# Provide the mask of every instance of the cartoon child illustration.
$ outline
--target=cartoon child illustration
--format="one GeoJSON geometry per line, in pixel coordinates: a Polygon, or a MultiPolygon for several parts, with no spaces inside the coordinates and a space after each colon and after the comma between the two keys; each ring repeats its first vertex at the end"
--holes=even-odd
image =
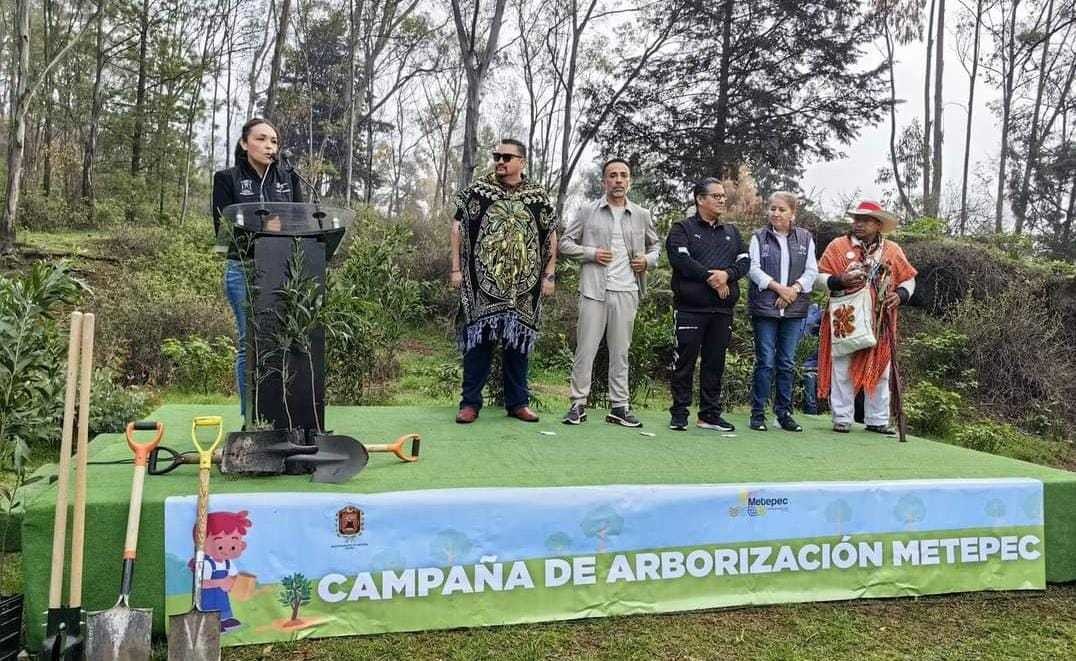
{"type": "MultiPolygon", "coordinates": [[[[252,525],[247,511],[233,512],[210,512],[207,517],[207,535],[205,543],[205,561],[202,572],[201,609],[205,611],[220,611],[221,631],[226,632],[241,626],[241,622],[233,616],[228,592],[232,591],[238,571],[233,561],[241,555],[247,546],[244,538],[248,530],[252,525]]],[[[197,526],[193,533],[197,536],[197,526]]]]}

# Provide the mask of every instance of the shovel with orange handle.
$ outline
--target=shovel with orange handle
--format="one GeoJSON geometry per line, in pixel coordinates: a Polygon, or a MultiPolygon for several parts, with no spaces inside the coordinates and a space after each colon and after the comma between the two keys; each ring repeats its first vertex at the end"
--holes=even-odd
{"type": "Polygon", "coordinates": [[[386,444],[373,444],[365,445],[367,453],[378,452],[391,452],[402,461],[407,462],[413,462],[418,461],[421,439],[420,435],[416,434],[408,434],[400,437],[392,443],[386,444]],[[403,452],[403,446],[407,441],[411,441],[410,454],[403,452]]]}
{"type": "Polygon", "coordinates": [[[151,655],[152,608],[130,608],[129,599],[132,586],[139,530],[143,491],[149,455],[159,444],[164,432],[164,426],[159,422],[140,421],[128,423],[126,430],[126,442],[134,454],[134,471],[123,554],[121,586],[117,602],[111,609],[89,614],[86,622],[87,628],[86,661],[119,661],[129,659],[149,659],[151,655]],[[153,430],[156,434],[149,440],[142,443],[135,440],[135,430],[153,430]]]}

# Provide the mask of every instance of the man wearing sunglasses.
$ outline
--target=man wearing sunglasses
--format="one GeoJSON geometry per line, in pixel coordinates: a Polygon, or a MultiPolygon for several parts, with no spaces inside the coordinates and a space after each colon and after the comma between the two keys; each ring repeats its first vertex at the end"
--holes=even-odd
{"type": "Polygon", "coordinates": [[[539,418],[530,408],[527,381],[529,354],[537,338],[543,297],[553,295],[557,237],[557,221],[555,209],[545,189],[525,177],[526,147],[516,139],[503,139],[492,149],[493,172],[478,179],[455,197],[456,208],[451,235],[451,284],[460,290],[460,305],[457,316],[457,342],[463,355],[463,380],[461,401],[456,423],[474,423],[482,406],[482,391],[489,376],[493,353],[498,344],[503,347],[503,398],[509,416],[528,422],[537,422],[539,418]]]}

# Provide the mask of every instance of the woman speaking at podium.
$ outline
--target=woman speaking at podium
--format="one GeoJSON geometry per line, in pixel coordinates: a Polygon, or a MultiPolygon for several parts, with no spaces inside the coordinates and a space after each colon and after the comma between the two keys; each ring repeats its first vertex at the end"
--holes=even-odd
{"type": "MultiPolygon", "coordinates": [[[[223,209],[232,204],[266,202],[304,202],[299,177],[293,172],[286,172],[277,165],[277,155],[280,148],[277,130],[268,120],[256,117],[248,120],[243,126],[235,150],[235,166],[216,172],[214,176],[212,209],[215,235],[219,235],[223,209]]],[[[237,386],[240,398],[241,411],[245,416],[246,400],[245,373],[246,308],[247,298],[246,276],[242,267],[240,251],[236,241],[230,241],[227,247],[227,260],[224,277],[225,292],[236,319],[238,339],[235,369],[237,386]]]]}

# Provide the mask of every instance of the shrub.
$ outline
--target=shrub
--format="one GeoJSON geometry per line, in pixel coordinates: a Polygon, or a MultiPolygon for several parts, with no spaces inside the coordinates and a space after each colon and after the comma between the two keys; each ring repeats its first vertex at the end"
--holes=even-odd
{"type": "Polygon", "coordinates": [[[230,392],[234,390],[235,380],[234,364],[236,353],[235,342],[229,337],[221,336],[209,341],[197,336],[192,336],[185,339],[167,338],[161,346],[161,354],[171,362],[172,368],[167,380],[170,384],[186,390],[198,390],[205,394],[212,392],[230,392]]]}
{"type": "Polygon", "coordinates": [[[903,408],[909,425],[918,433],[940,437],[947,434],[960,413],[963,399],[959,393],[943,389],[929,382],[924,381],[911,386],[903,396],[903,408]]]}
{"type": "Polygon", "coordinates": [[[936,314],[944,313],[967,298],[982,299],[991,297],[1009,287],[1012,282],[1026,280],[1014,264],[986,246],[953,239],[940,239],[912,243],[905,246],[907,257],[918,271],[912,304],[924,307],[936,314]]]}
{"type": "Polygon", "coordinates": [[[1022,433],[1011,425],[987,421],[982,421],[959,428],[953,435],[954,442],[963,447],[1044,465],[1057,465],[1064,457],[1065,447],[1062,443],[1049,441],[1022,433]]]}
{"type": "Polygon", "coordinates": [[[111,369],[99,368],[93,372],[91,407],[89,426],[91,436],[103,433],[118,433],[124,430],[127,422],[139,420],[150,410],[152,398],[150,392],[137,387],[125,388],[117,383],[116,375],[111,369]]]}
{"type": "Polygon", "coordinates": [[[927,380],[961,390],[973,390],[977,384],[975,370],[969,367],[969,359],[970,355],[967,336],[949,327],[942,327],[929,330],[904,339],[901,348],[901,367],[906,380],[915,374],[915,380],[927,380]]]}
{"type": "Polygon", "coordinates": [[[1069,348],[1065,343],[1060,320],[1035,297],[1016,287],[998,291],[989,301],[967,300],[956,308],[949,317],[954,331],[967,336],[968,365],[979,375],[974,393],[980,405],[989,408],[992,414],[1011,420],[1021,420],[1031,406],[1040,415],[1044,412],[1053,420],[1076,424],[1076,409],[1070,405],[1076,398],[1076,364],[1069,348]]]}
{"type": "Polygon", "coordinates": [[[58,229],[77,227],[85,224],[86,215],[84,211],[68,203],[67,196],[60,194],[46,196],[40,189],[32,188],[25,191],[19,200],[18,223],[23,228],[34,231],[54,231],[58,229]]]}
{"type": "Polygon", "coordinates": [[[454,362],[445,361],[435,365],[424,367],[418,372],[425,378],[426,382],[422,389],[427,396],[439,399],[451,397],[458,393],[462,379],[462,368],[458,361],[454,362]]]}
{"type": "Polygon", "coordinates": [[[212,250],[213,239],[209,221],[204,218],[192,218],[187,224],[164,231],[158,228],[128,228],[117,233],[118,252],[132,256],[98,288],[101,361],[125,375],[128,383],[145,384],[161,384],[169,382],[174,368],[172,361],[160,352],[164,342],[170,338],[184,341],[195,336],[211,343],[221,336],[235,337],[235,322],[223,293],[222,283],[224,262],[212,250]]]}
{"type": "Polygon", "coordinates": [[[86,287],[72,276],[66,263],[36,262],[25,275],[10,277],[0,276],[0,463],[12,462],[17,471],[28,456],[30,443],[56,440],[64,400],[66,347],[65,337],[57,321],[63,306],[77,302],[86,287]]]}

